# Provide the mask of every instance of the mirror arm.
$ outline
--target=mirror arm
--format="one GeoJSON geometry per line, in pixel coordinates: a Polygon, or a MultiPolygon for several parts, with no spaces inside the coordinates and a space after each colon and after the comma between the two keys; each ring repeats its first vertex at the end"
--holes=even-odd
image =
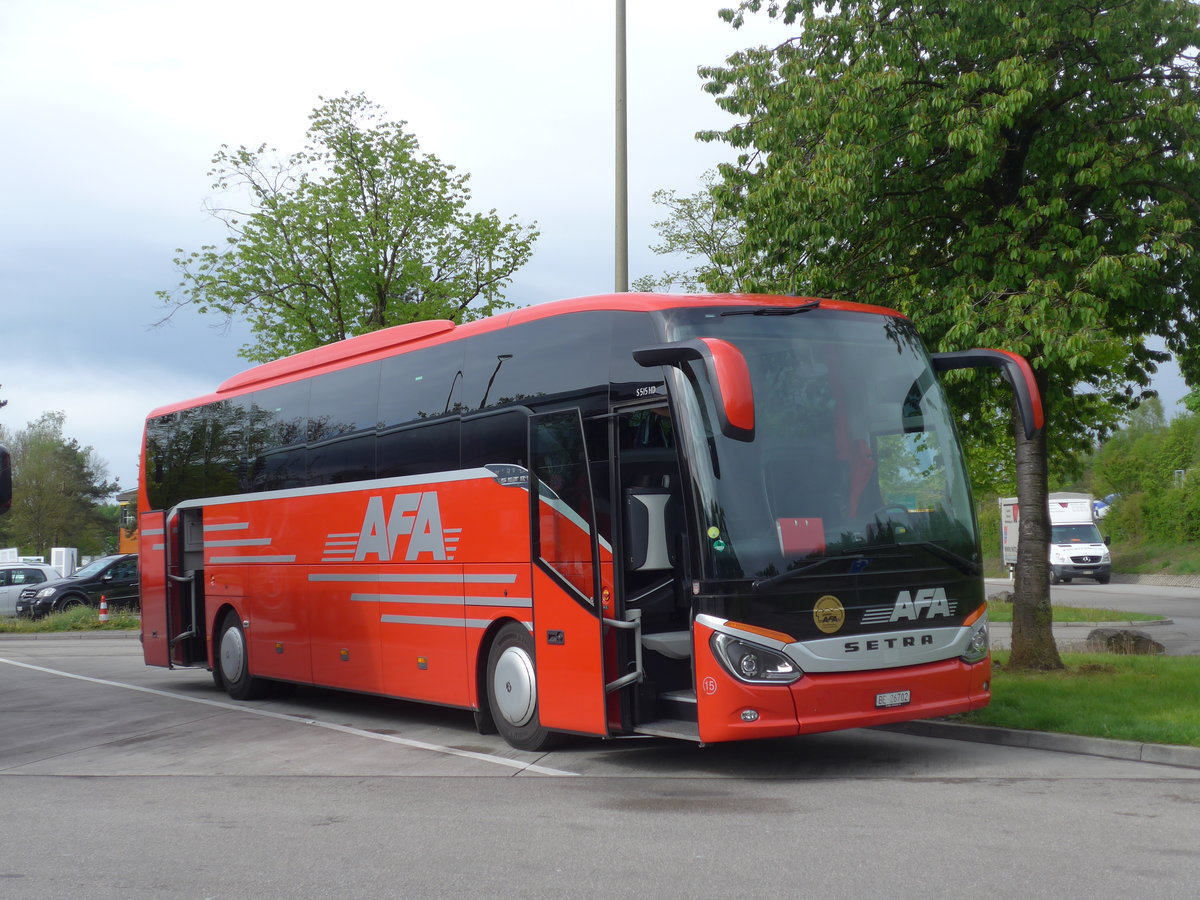
{"type": "Polygon", "coordinates": [[[633,359],[644,367],[679,366],[686,362],[701,362],[715,395],[714,402],[722,434],[733,439],[749,442],[754,439],[755,419],[753,396],[749,370],[744,357],[736,347],[728,342],[717,338],[695,338],[686,340],[644,347],[632,351],[633,359]]]}
{"type": "Polygon", "coordinates": [[[934,370],[939,373],[955,369],[996,367],[1013,388],[1026,440],[1036,437],[1044,428],[1044,411],[1041,394],[1031,367],[1024,357],[1008,351],[989,349],[974,349],[963,351],[937,353],[930,355],[934,370]]]}

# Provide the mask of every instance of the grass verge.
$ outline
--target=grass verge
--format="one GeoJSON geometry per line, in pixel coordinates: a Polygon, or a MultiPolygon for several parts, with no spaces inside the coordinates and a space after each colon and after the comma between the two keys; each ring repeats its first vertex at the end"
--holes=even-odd
{"type": "MultiPolygon", "coordinates": [[[[1055,623],[1078,622],[1093,623],[1139,621],[1159,621],[1166,617],[1160,615],[1111,610],[1054,605],[1053,616],[1055,623]]],[[[1011,622],[1013,603],[988,599],[988,617],[991,622],[1011,622]]]]}
{"type": "Polygon", "coordinates": [[[0,633],[17,633],[28,634],[91,631],[120,631],[137,630],[140,626],[140,618],[138,614],[126,611],[110,611],[108,623],[100,623],[97,609],[81,606],[59,613],[55,613],[38,620],[22,619],[11,617],[0,618],[0,633]]]}
{"type": "Polygon", "coordinates": [[[954,718],[958,721],[983,725],[1153,743],[1200,746],[1200,657],[1134,656],[1102,654],[1063,654],[1066,670],[1035,673],[1008,671],[1008,651],[993,652],[992,702],[988,707],[954,718]]]}

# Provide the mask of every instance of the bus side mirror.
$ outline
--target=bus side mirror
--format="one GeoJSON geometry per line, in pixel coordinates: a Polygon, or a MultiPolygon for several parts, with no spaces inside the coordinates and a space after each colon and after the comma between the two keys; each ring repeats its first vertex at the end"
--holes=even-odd
{"type": "Polygon", "coordinates": [[[726,341],[714,338],[698,338],[641,348],[632,352],[633,360],[646,367],[669,365],[678,366],[687,361],[697,361],[702,364],[715,394],[715,404],[721,432],[726,436],[740,441],[752,441],[754,437],[755,419],[753,391],[749,368],[743,355],[737,347],[726,341]]]}
{"type": "Polygon", "coordinates": [[[11,457],[6,448],[0,445],[0,515],[8,512],[11,506],[12,492],[11,457]]]}
{"type": "Polygon", "coordinates": [[[996,367],[1013,388],[1026,439],[1031,439],[1040,433],[1044,426],[1044,412],[1041,396],[1032,369],[1024,358],[1008,351],[989,349],[972,349],[972,350],[931,354],[931,360],[934,370],[938,373],[954,369],[996,367]]]}

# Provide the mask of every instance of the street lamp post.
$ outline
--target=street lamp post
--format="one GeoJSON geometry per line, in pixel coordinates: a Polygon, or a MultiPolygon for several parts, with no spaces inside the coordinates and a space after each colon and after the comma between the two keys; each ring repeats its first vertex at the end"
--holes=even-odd
{"type": "Polygon", "coordinates": [[[626,0],[616,0],[615,119],[615,292],[625,292],[629,291],[628,276],[628,184],[626,84],[626,0]]]}

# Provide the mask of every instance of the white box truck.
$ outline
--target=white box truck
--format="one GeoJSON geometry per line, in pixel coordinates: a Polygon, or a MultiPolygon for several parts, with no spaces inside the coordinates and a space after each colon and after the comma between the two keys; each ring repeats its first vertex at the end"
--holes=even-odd
{"type": "MultiPolygon", "coordinates": [[[[1051,528],[1050,560],[1052,584],[1069,583],[1076,577],[1094,578],[1100,584],[1107,584],[1111,577],[1111,558],[1106,539],[1102,538],[1093,518],[1093,502],[1090,494],[1055,492],[1049,494],[1048,503],[1051,528]]],[[[1000,498],[1002,554],[1004,564],[1012,571],[1016,563],[1019,526],[1019,508],[1017,498],[1000,498]]]]}

